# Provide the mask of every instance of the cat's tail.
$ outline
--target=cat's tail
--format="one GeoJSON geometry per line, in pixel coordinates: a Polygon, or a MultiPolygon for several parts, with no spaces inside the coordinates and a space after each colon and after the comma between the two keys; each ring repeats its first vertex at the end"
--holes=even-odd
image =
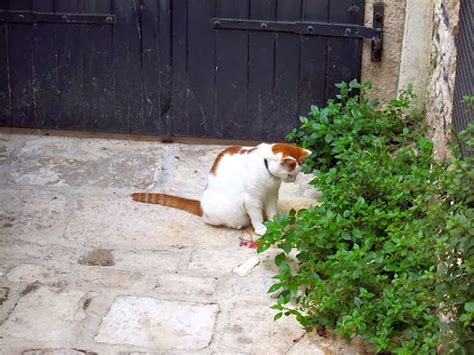
{"type": "Polygon", "coordinates": [[[165,194],[157,193],[133,193],[131,196],[134,201],[141,202],[145,203],[158,204],[178,209],[183,210],[195,215],[203,217],[203,214],[200,201],[196,200],[179,197],[165,194]]]}

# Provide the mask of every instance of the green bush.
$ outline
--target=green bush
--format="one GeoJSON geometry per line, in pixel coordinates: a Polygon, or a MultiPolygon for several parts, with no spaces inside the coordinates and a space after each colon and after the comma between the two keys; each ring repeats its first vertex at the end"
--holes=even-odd
{"type": "MultiPolygon", "coordinates": [[[[441,216],[443,223],[439,225],[438,252],[440,262],[438,270],[440,281],[437,286],[437,293],[440,299],[441,311],[446,315],[451,318],[451,322],[441,324],[449,348],[459,353],[474,354],[474,156],[467,156],[460,160],[459,146],[454,146],[454,158],[449,161],[448,169],[440,178],[442,189],[443,208],[437,211],[441,216]]],[[[474,126],[470,125],[466,131],[461,134],[461,138],[470,152],[474,154],[474,126]]]]}
{"type": "MultiPolygon", "coordinates": [[[[273,245],[283,250],[275,259],[280,271],[269,292],[280,292],[274,307],[277,319],[284,315],[294,315],[307,330],[317,326],[325,326],[348,337],[360,335],[375,344],[377,352],[384,349],[406,354],[434,352],[440,341],[440,311],[449,309],[453,313],[454,299],[458,302],[456,310],[463,306],[459,328],[472,330],[472,262],[453,263],[453,258],[462,259],[467,250],[473,251],[468,236],[474,228],[466,230],[472,223],[472,206],[467,206],[466,199],[471,192],[467,184],[460,193],[458,186],[466,182],[466,161],[456,160],[449,171],[432,159],[432,143],[420,132],[421,122],[407,113],[413,95],[409,89],[381,110],[376,102],[367,98],[370,83],[361,84],[354,82],[337,84],[341,91],[336,100],[329,100],[325,108],[312,107],[309,119],[301,116],[301,127],[291,132],[288,139],[314,151],[306,164],[306,171],[316,174],[312,184],[323,193],[321,206],[283,215],[268,223],[268,232],[260,240],[259,253],[273,245]],[[293,248],[297,250],[298,268],[293,271],[285,258],[293,248]],[[441,285],[464,288],[465,294],[462,299],[450,296],[455,290],[442,289],[441,285]],[[454,173],[459,181],[449,180],[454,173]],[[469,281],[464,287],[461,281],[469,281]],[[458,245],[463,237],[464,244],[458,245]]],[[[451,343],[459,342],[457,331],[449,333],[451,343]]]]}

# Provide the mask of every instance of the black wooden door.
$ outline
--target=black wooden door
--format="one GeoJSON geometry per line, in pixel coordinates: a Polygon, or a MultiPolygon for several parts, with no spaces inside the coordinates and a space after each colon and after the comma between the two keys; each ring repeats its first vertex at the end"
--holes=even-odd
{"type": "Polygon", "coordinates": [[[240,139],[281,140],[298,122],[297,117],[307,112],[311,104],[321,105],[335,94],[334,83],[360,77],[362,40],[357,38],[331,37],[288,33],[217,29],[212,26],[212,18],[274,21],[316,21],[326,23],[363,24],[364,0],[67,0],[0,0],[0,8],[10,13],[8,18],[0,13],[0,123],[4,126],[67,129],[240,139]],[[11,18],[12,11],[24,11],[24,18],[11,18]]]}

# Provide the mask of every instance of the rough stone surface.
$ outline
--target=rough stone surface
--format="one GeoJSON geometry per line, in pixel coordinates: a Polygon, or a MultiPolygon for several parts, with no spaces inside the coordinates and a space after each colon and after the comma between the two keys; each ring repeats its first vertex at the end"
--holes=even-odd
{"type": "Polygon", "coordinates": [[[59,140],[55,137],[44,137],[40,140],[25,140],[10,168],[10,181],[23,185],[72,186],[91,186],[110,187],[127,186],[144,189],[151,178],[155,167],[160,165],[164,154],[164,147],[148,142],[138,142],[114,140],[104,140],[101,146],[97,146],[97,142],[91,139],[67,138],[59,140]],[[93,144],[95,149],[90,149],[93,144]]]}
{"type": "Polygon", "coordinates": [[[213,327],[218,309],[217,305],[190,304],[179,302],[170,302],[152,298],[140,297],[118,297],[102,322],[98,335],[95,337],[95,341],[114,344],[130,344],[138,346],[164,348],[173,348],[197,350],[207,347],[211,341],[213,327]]]}
{"type": "Polygon", "coordinates": [[[256,303],[250,300],[235,303],[230,312],[231,316],[223,333],[220,340],[221,344],[230,351],[238,351],[273,354],[276,353],[283,353],[290,348],[293,341],[300,338],[304,333],[304,331],[294,318],[287,318],[281,321],[273,322],[274,313],[268,306],[271,304],[260,303],[256,303]]]}
{"type": "MultiPolygon", "coordinates": [[[[276,300],[267,293],[277,269],[272,260],[278,251],[271,248],[257,257],[255,250],[240,245],[242,239],[256,238],[246,232],[206,226],[199,218],[183,212],[160,206],[134,203],[129,195],[136,190],[173,192],[199,198],[206,182],[206,176],[215,154],[221,147],[214,146],[117,141],[104,139],[49,137],[0,133],[0,300],[0,349],[5,354],[32,354],[51,355],[84,353],[113,354],[282,354],[296,345],[304,332],[294,319],[288,318],[273,322],[274,311],[269,308],[276,300]]],[[[280,211],[315,205],[317,193],[308,185],[311,176],[302,176],[296,185],[286,184],[281,188],[280,211]]]]}
{"type": "Polygon", "coordinates": [[[236,251],[217,249],[200,248],[193,253],[189,267],[190,270],[206,272],[217,275],[231,272],[236,267],[253,255],[255,255],[255,251],[251,249],[240,249],[236,251]]]}
{"type": "Polygon", "coordinates": [[[437,0],[435,4],[434,15],[434,28],[432,56],[433,69],[427,92],[427,119],[429,130],[429,134],[434,144],[434,156],[441,160],[446,158],[449,154],[448,146],[450,141],[450,134],[449,130],[453,117],[453,102],[454,96],[457,55],[457,50],[455,41],[458,30],[459,12],[460,0],[437,0]]]}
{"type": "Polygon", "coordinates": [[[79,323],[86,316],[78,304],[84,293],[76,291],[63,291],[41,287],[33,292],[29,293],[20,299],[14,310],[4,325],[0,330],[0,334],[5,340],[10,336],[14,336],[20,338],[45,340],[60,346],[63,343],[69,343],[73,341],[77,331],[79,323]]]}
{"type": "Polygon", "coordinates": [[[22,355],[95,355],[97,354],[93,352],[89,352],[85,350],[67,349],[44,349],[40,350],[29,350],[22,353],[22,355]]]}
{"type": "Polygon", "coordinates": [[[209,300],[214,293],[216,288],[216,279],[207,277],[197,277],[179,274],[165,274],[157,277],[156,283],[153,291],[159,294],[170,295],[175,299],[191,299],[189,300],[204,299],[209,300]]]}

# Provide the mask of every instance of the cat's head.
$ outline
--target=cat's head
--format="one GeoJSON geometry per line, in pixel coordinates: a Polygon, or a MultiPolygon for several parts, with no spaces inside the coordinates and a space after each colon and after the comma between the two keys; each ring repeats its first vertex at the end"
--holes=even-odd
{"type": "Polygon", "coordinates": [[[302,169],[303,160],[312,153],[310,150],[302,148],[292,144],[279,143],[272,145],[272,150],[273,156],[268,168],[272,175],[280,178],[285,182],[295,182],[297,175],[302,169]]]}

